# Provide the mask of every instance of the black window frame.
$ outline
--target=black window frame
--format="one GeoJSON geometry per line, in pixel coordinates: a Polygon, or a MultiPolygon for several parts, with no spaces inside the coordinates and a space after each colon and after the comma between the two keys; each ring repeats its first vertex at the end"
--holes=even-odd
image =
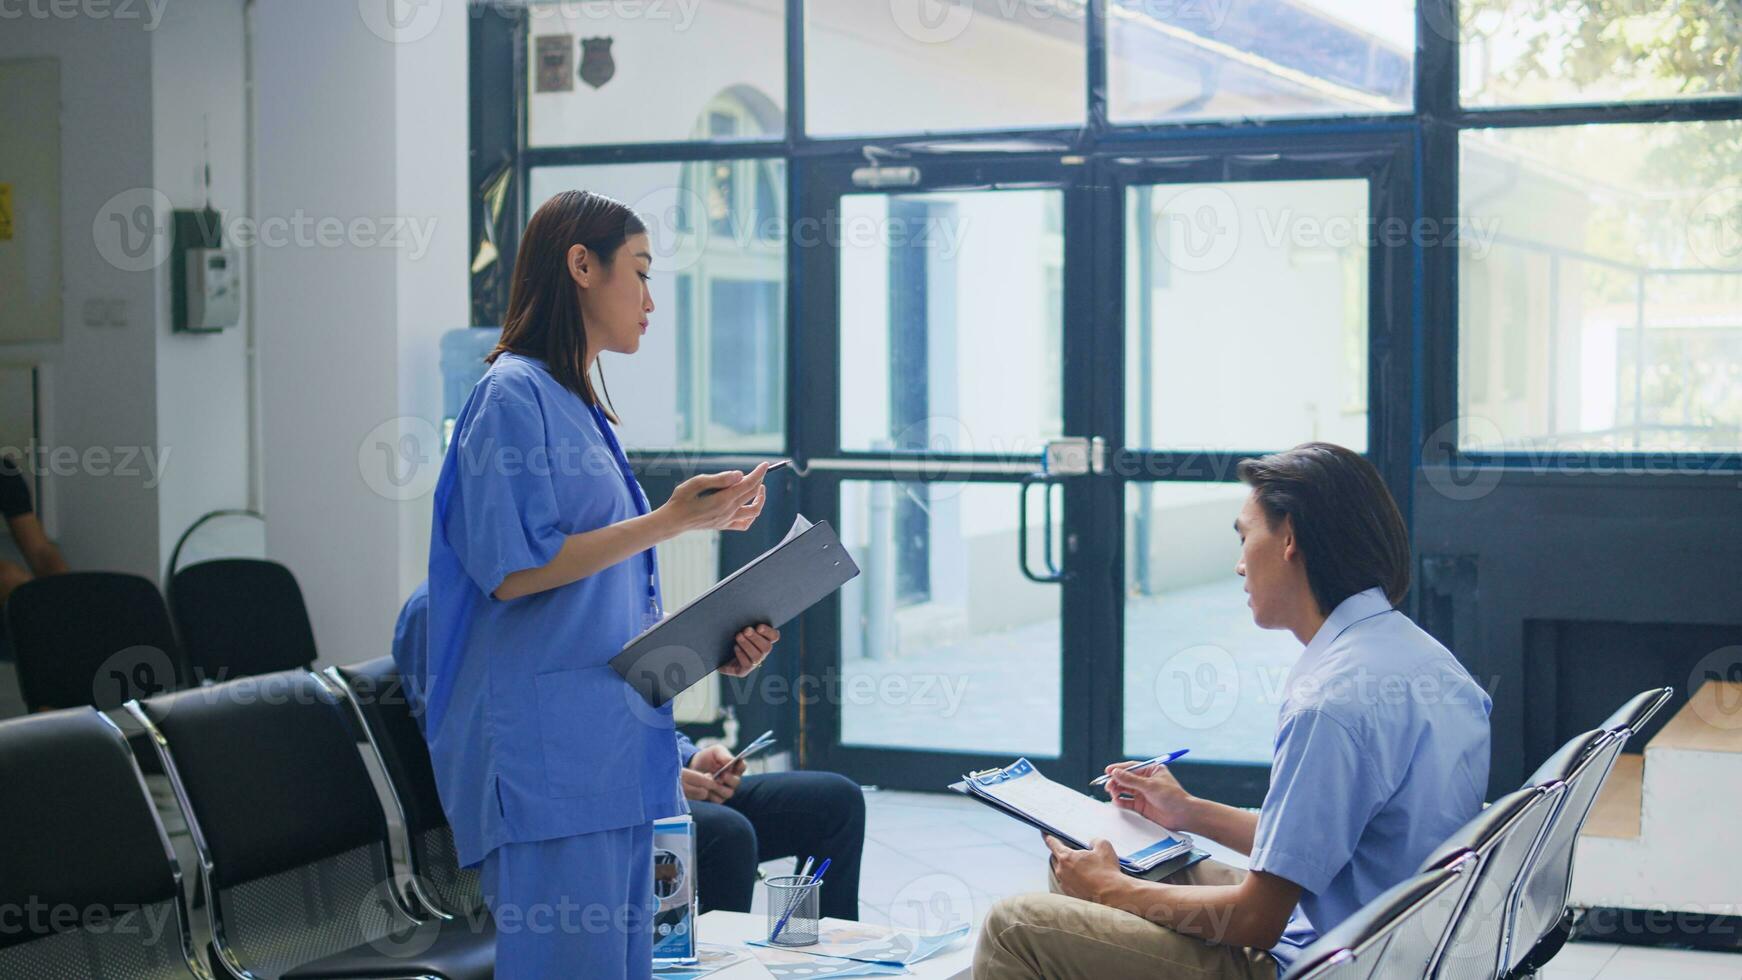
{"type": "MultiPolygon", "coordinates": [[[[944,143],[956,152],[981,144],[988,159],[1049,147],[1064,155],[1165,153],[1175,146],[1221,136],[1310,142],[1342,133],[1377,134],[1403,126],[1416,143],[1415,180],[1418,220],[1458,221],[1460,134],[1470,130],[1600,124],[1742,121],[1742,95],[1518,106],[1463,106],[1460,95],[1457,0],[1417,0],[1413,108],[1407,111],[1275,118],[1111,123],[1108,118],[1106,0],[1089,0],[1084,25],[1086,86],[1084,123],[1079,127],[920,133],[858,137],[810,137],[805,133],[804,0],[785,0],[785,132],[780,138],[530,147],[526,146],[525,11],[507,3],[471,7],[470,79],[473,187],[496,166],[510,161],[515,181],[499,241],[503,268],[512,268],[513,248],[529,210],[527,186],[531,169],[547,166],[779,157],[786,160],[788,219],[795,217],[807,178],[806,160],[863,159],[868,149],[920,155],[944,143]]],[[[1413,246],[1417,344],[1411,358],[1415,392],[1412,467],[1436,466],[1528,472],[1532,463],[1524,453],[1469,452],[1458,449],[1458,257],[1456,247],[1413,246]]],[[[1695,470],[1742,470],[1742,453],[1557,453],[1557,468],[1564,474],[1588,468],[1650,477],[1666,455],[1695,470]]],[[[473,310],[499,315],[506,302],[505,275],[488,284],[474,280],[473,310]]],[[[795,329],[799,259],[788,250],[788,331],[795,329]]],[[[473,241],[480,236],[480,208],[473,202],[473,241]]],[[[788,438],[793,430],[796,405],[788,397],[788,438]]]]}
{"type": "MultiPolygon", "coordinates": [[[[1453,228],[1459,220],[1461,136],[1470,131],[1578,125],[1742,121],[1742,95],[1521,106],[1465,106],[1461,100],[1458,0],[1417,0],[1413,105],[1405,111],[1269,118],[1111,123],[1108,118],[1106,0],[1089,0],[1083,23],[1086,73],[1084,118],[1081,126],[817,138],[805,133],[805,0],[786,0],[784,133],[772,138],[528,147],[526,136],[527,18],[524,10],[503,4],[478,4],[470,9],[471,170],[473,187],[506,162],[514,180],[497,240],[502,271],[513,268],[514,248],[529,212],[528,179],[536,167],[778,158],[785,161],[787,221],[803,216],[825,175],[879,154],[908,157],[943,168],[982,167],[995,174],[1019,170],[1037,155],[1088,160],[1092,166],[1121,157],[1167,156],[1225,144],[1227,154],[1259,142],[1304,150],[1341,139],[1405,141],[1413,150],[1408,183],[1415,219],[1453,228]]],[[[1393,258],[1409,270],[1408,297],[1413,342],[1400,363],[1385,368],[1396,381],[1389,391],[1408,394],[1407,456],[1392,459],[1387,477],[1407,513],[1414,483],[1436,469],[1454,481],[1503,480],[1508,485],[1563,487],[1597,473],[1600,482],[1669,487],[1685,483],[1690,472],[1742,473],[1742,453],[1556,452],[1554,472],[1542,472],[1528,453],[1469,452],[1459,448],[1459,249],[1443,240],[1436,244],[1409,243],[1393,258]]],[[[809,292],[801,250],[786,249],[786,437],[789,453],[795,444],[840,454],[833,411],[806,412],[801,363],[818,344],[801,335],[809,292]]],[[[633,456],[638,466],[660,467],[649,488],[744,455],[682,450],[633,456]]],[[[506,274],[472,280],[476,322],[498,322],[506,300],[506,274]]],[[[804,727],[799,708],[767,714],[788,735],[804,727]]],[[[732,565],[758,550],[762,542],[746,540],[722,560],[732,565]]],[[[481,238],[481,208],[473,200],[473,242],[481,238]]],[[[740,719],[754,728],[759,716],[741,710],[740,719]]],[[[1419,588],[1406,608],[1418,613],[1419,588]]],[[[1374,385],[1372,399],[1388,390],[1374,385]]]]}

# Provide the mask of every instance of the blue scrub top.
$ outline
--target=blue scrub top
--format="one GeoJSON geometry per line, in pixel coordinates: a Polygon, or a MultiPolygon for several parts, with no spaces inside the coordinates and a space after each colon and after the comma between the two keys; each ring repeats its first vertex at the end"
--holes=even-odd
{"type": "Polygon", "coordinates": [[[443,803],[452,824],[461,865],[474,865],[503,843],[545,840],[631,826],[688,812],[679,781],[671,708],[652,709],[607,663],[661,614],[655,559],[651,549],[564,587],[501,602],[492,595],[508,574],[548,564],[569,537],[647,513],[650,507],[603,412],[557,382],[539,360],[503,353],[475,387],[459,415],[436,488],[429,566],[428,638],[423,672],[424,726],[443,803]]]}
{"type": "MultiPolygon", "coordinates": [[[[409,707],[422,731],[424,724],[425,685],[426,681],[424,667],[427,648],[428,580],[418,584],[403,605],[396,622],[391,654],[401,677],[401,685],[409,707]]],[[[681,730],[674,733],[680,765],[687,766],[700,749],[681,730]]]]}
{"type": "Polygon", "coordinates": [[[1281,976],[1305,947],[1393,885],[1414,874],[1427,856],[1480,809],[1489,778],[1491,700],[1451,653],[1392,606],[1381,589],[1373,588],[1347,598],[1333,611],[1305,649],[1285,685],[1268,792],[1261,808],[1249,867],[1288,879],[1303,888],[1299,906],[1272,953],[1281,976]]]}

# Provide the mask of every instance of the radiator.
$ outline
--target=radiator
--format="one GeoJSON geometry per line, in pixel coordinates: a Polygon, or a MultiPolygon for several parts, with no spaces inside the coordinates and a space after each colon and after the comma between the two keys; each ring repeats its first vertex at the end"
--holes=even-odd
{"type": "MultiPolygon", "coordinates": [[[[664,608],[669,612],[689,602],[719,581],[720,533],[711,531],[700,533],[687,533],[656,546],[664,608]]],[[[716,673],[683,693],[674,700],[673,709],[676,723],[711,723],[719,720],[721,713],[719,677],[716,673]]]]}

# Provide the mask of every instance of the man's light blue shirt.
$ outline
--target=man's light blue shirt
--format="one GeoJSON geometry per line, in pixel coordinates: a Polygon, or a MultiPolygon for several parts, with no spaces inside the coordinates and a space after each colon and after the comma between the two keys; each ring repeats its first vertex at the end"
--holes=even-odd
{"type": "Polygon", "coordinates": [[[1279,716],[1269,789],[1261,809],[1249,867],[1292,881],[1303,889],[1299,905],[1273,954],[1283,974],[1305,946],[1414,871],[1433,849],[1480,810],[1490,771],[1489,699],[1451,653],[1392,606],[1380,588],[1355,594],[1338,605],[1309,643],[1289,675],[1279,716]]]}

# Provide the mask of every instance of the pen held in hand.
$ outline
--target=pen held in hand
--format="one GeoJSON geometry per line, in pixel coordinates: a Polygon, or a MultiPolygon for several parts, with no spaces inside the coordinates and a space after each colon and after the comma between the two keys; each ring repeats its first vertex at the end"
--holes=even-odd
{"type": "MultiPolygon", "coordinates": [[[[1188,754],[1189,749],[1181,749],[1169,754],[1152,758],[1128,767],[1123,771],[1134,774],[1157,765],[1167,765],[1188,754]]],[[[1101,786],[1107,783],[1111,778],[1111,774],[1105,774],[1092,780],[1090,786],[1101,786]]]]}

